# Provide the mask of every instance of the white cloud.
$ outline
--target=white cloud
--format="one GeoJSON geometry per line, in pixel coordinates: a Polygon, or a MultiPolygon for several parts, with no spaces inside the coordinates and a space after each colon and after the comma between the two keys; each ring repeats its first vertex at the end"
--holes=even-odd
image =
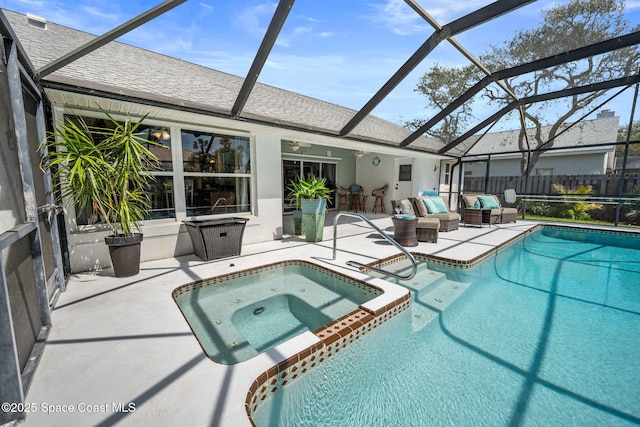
{"type": "Polygon", "coordinates": [[[374,22],[380,22],[392,32],[399,35],[405,35],[423,32],[427,29],[428,24],[421,18],[408,6],[401,0],[387,0],[387,3],[371,6],[377,11],[373,18],[374,22]]]}
{"type": "Polygon", "coordinates": [[[121,19],[118,14],[111,13],[107,13],[110,9],[105,9],[101,7],[89,6],[85,6],[81,8],[83,13],[83,14],[87,14],[100,19],[112,22],[117,22],[121,19]]]}
{"type": "Polygon", "coordinates": [[[241,11],[237,17],[239,27],[251,33],[259,35],[261,38],[264,34],[272,17],[276,7],[276,3],[270,2],[269,2],[247,8],[241,11]]]}

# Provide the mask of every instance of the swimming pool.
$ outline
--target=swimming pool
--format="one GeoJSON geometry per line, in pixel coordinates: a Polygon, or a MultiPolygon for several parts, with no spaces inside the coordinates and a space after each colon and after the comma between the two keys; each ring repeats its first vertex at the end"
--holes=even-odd
{"type": "Polygon", "coordinates": [[[332,358],[268,398],[253,414],[255,425],[366,425],[370,426],[463,425],[543,425],[640,425],[640,236],[555,227],[546,227],[533,231],[480,264],[467,269],[448,268],[421,257],[418,277],[431,281],[425,292],[414,292],[412,307],[381,326],[378,330],[343,350],[339,358],[332,358]],[[429,311],[433,312],[430,321],[419,320],[429,311]],[[438,273],[445,273],[446,279],[431,280],[438,273]],[[448,302],[442,296],[453,294],[448,302]]]}
{"type": "MultiPolygon", "coordinates": [[[[280,344],[306,331],[314,332],[321,340],[327,337],[326,329],[335,321],[363,309],[375,314],[375,303],[370,310],[367,303],[382,295],[384,290],[369,283],[346,276],[309,262],[292,260],[267,265],[198,281],[181,286],[173,291],[173,297],[206,354],[213,360],[222,364],[233,364],[247,360],[280,344]]],[[[409,297],[405,292],[407,307],[409,297]]]]}

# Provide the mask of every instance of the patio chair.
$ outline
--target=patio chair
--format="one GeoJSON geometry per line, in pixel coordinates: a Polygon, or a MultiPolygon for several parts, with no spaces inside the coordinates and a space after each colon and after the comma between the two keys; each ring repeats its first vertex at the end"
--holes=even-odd
{"type": "MultiPolygon", "coordinates": [[[[417,219],[415,227],[416,237],[417,241],[437,243],[438,235],[438,231],[449,231],[447,228],[447,224],[444,224],[444,228],[442,228],[442,222],[447,222],[447,220],[442,221],[435,216],[424,217],[414,210],[414,203],[409,199],[391,200],[392,207],[395,211],[405,215],[416,216],[417,219]]],[[[394,225],[399,222],[398,221],[394,221],[394,225]]]]}
{"type": "Polygon", "coordinates": [[[490,217],[489,224],[502,224],[510,222],[516,222],[517,210],[516,208],[501,207],[498,196],[492,195],[485,195],[481,194],[479,195],[476,194],[472,195],[463,195],[462,198],[463,204],[466,209],[473,209],[476,204],[482,209],[490,211],[490,217]],[[486,199],[494,200],[492,206],[488,208],[483,205],[482,200],[488,200],[486,199]]]}
{"type": "Polygon", "coordinates": [[[424,218],[439,219],[439,231],[446,232],[459,229],[460,215],[456,212],[451,211],[446,200],[441,196],[418,196],[409,199],[412,204],[417,215],[424,218]],[[439,199],[439,206],[444,208],[441,210],[437,210],[429,211],[426,200],[430,200],[432,202],[437,199],[439,199]]]}

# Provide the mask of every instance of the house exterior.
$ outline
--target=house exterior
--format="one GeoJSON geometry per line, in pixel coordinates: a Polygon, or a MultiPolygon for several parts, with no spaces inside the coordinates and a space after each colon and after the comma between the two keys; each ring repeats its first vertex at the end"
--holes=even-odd
{"type": "MultiPolygon", "coordinates": [[[[153,173],[155,177],[150,193],[152,205],[151,218],[143,224],[142,261],[191,254],[193,248],[183,220],[236,216],[248,217],[243,243],[247,244],[281,238],[289,203],[286,197],[288,180],[293,175],[311,172],[326,178],[331,185],[349,186],[358,182],[366,193],[387,184],[390,190],[386,198],[388,213],[391,199],[415,194],[424,189],[456,190],[445,173],[456,160],[435,153],[438,147],[426,139],[418,141],[419,150],[399,148],[398,144],[410,134],[410,130],[373,116],[368,116],[348,135],[340,138],[339,131],[355,114],[353,110],[266,85],[256,84],[241,112],[235,116],[229,114],[245,79],[117,42],[111,42],[48,74],[40,74],[39,81],[48,104],[46,122],[59,123],[70,117],[81,117],[90,124],[99,124],[104,117],[102,108],[119,120],[145,117],[143,134],[165,146],[153,149],[161,161],[161,168],[153,173]],[[400,167],[412,173],[400,178],[400,167]]],[[[95,39],[94,35],[51,23],[44,19],[1,10],[34,68],[40,70],[57,59],[95,39]]],[[[91,212],[79,212],[68,199],[64,204],[70,268],[73,273],[110,267],[108,250],[103,239],[108,233],[91,212]]],[[[7,220],[1,227],[8,229],[16,224],[7,220]]]]}
{"type": "MultiPolygon", "coordinates": [[[[559,135],[554,141],[553,149],[542,154],[531,170],[531,175],[568,175],[603,174],[614,168],[615,146],[596,146],[616,142],[619,123],[619,119],[612,111],[604,110],[594,120],[582,121],[573,125],[567,125],[568,130],[559,135]]],[[[480,160],[476,162],[465,164],[465,177],[486,177],[486,163],[487,155],[491,154],[489,172],[489,176],[522,176],[521,167],[522,154],[518,152],[518,142],[519,130],[485,134],[482,138],[482,149],[474,148],[468,153],[471,159],[475,154],[480,160]]],[[[549,134],[550,126],[542,127],[543,136],[549,134]]],[[[529,138],[532,142],[534,129],[528,129],[529,138]]]]}

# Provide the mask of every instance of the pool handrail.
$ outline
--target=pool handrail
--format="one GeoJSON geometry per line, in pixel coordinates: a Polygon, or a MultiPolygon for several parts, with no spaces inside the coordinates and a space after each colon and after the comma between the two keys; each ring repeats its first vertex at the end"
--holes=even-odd
{"type": "Polygon", "coordinates": [[[346,264],[350,266],[367,269],[402,280],[409,280],[415,276],[417,269],[417,264],[415,259],[411,253],[409,252],[362,214],[351,212],[338,212],[334,218],[333,229],[333,260],[336,260],[337,238],[337,222],[340,216],[350,216],[359,218],[368,224],[378,232],[388,241],[403,253],[411,262],[412,266],[410,274],[405,276],[355,261],[347,261],[346,264]]]}

